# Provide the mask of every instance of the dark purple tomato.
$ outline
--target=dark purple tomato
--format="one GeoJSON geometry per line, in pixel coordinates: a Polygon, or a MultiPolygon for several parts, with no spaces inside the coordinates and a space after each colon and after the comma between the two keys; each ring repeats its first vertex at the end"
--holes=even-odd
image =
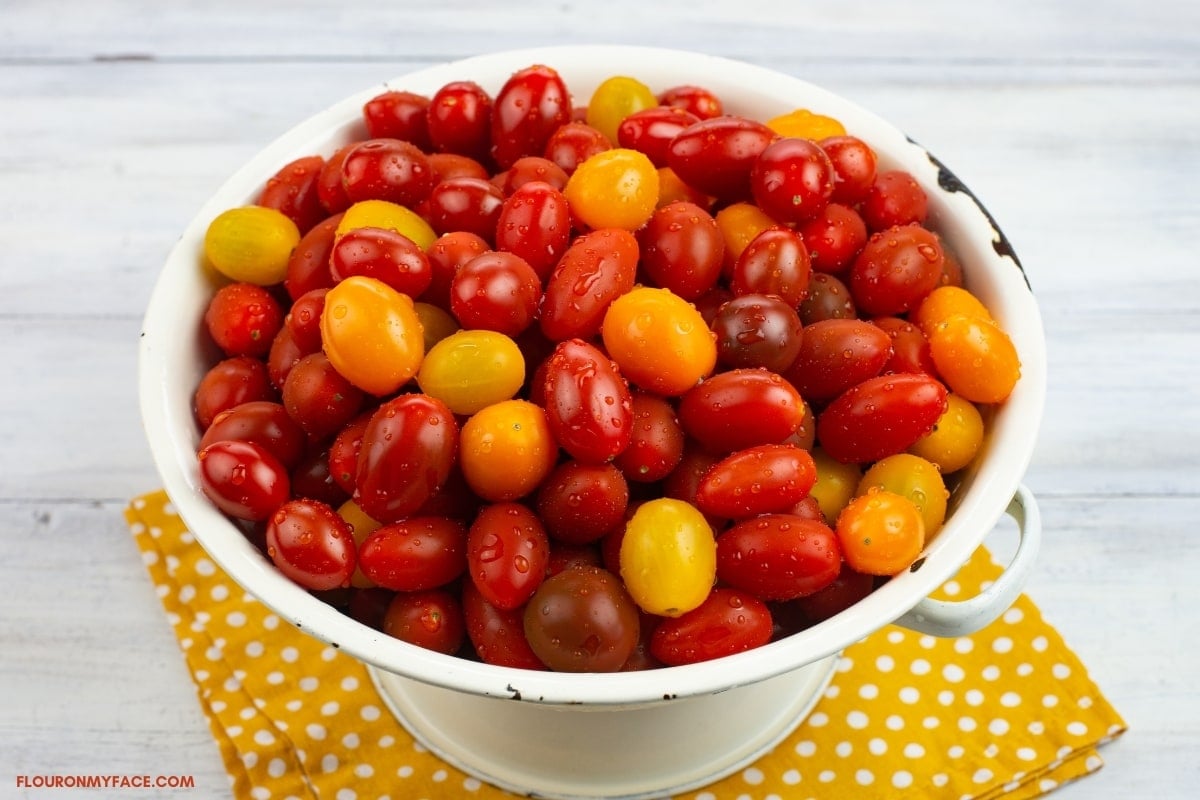
{"type": "Polygon", "coordinates": [[[801,321],[794,307],[776,295],[752,294],[738,296],[723,304],[718,310],[710,326],[717,337],[718,361],[727,368],[761,367],[781,374],[791,365],[800,351],[803,333],[801,321]]]}
{"type": "Polygon", "coordinates": [[[617,576],[601,568],[581,566],[564,570],[544,580],[527,604],[524,613],[524,629],[529,645],[541,661],[552,670],[572,672],[614,672],[621,668],[633,652],[639,639],[639,611],[617,576]]]}

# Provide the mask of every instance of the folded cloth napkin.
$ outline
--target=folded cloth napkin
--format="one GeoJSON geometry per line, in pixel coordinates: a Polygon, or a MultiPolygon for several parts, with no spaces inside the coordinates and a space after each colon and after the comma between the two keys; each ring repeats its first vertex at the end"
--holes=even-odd
{"type": "MultiPolygon", "coordinates": [[[[1034,798],[1101,767],[1097,747],[1125,731],[1123,720],[1088,677],[1086,669],[1024,595],[999,620],[973,636],[942,640],[890,625],[846,649],[833,680],[814,710],[785,741],[747,768],[716,783],[680,796],[680,800],[778,800],[782,798],[890,798],[912,795],[941,798],[1034,798]]],[[[133,500],[125,514],[197,686],[199,697],[239,798],[317,800],[478,798],[496,800],[512,796],[459,771],[426,750],[388,713],[363,664],[283,622],[215,566],[176,514],[161,490],[133,500]]],[[[942,597],[971,596],[1001,571],[983,548],[939,591],[942,597]]]]}

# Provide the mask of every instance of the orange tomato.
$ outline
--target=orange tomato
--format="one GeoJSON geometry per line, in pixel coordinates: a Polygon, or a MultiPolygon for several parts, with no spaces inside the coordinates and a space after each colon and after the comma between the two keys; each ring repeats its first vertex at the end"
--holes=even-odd
{"type": "Polygon", "coordinates": [[[628,380],[649,391],[668,396],[683,394],[712,372],[716,364],[717,352],[715,337],[696,308],[667,289],[637,287],[612,302],[605,314],[600,333],[606,350],[628,380]]]}
{"type": "Polygon", "coordinates": [[[539,406],[526,400],[512,399],[492,404],[472,415],[462,427],[459,455],[463,475],[470,488],[483,499],[493,502],[514,500],[530,493],[547,477],[556,464],[558,449],[550,430],[544,410],[539,406]]]}
{"type": "Polygon", "coordinates": [[[622,148],[616,148],[595,154],[580,164],[570,177],[564,191],[572,213],[578,219],[593,229],[616,228],[633,231],[645,225],[656,208],[659,195],[659,178],[657,170],[648,157],[638,151],[622,148]]]}
{"type": "Polygon", "coordinates": [[[379,397],[394,392],[416,375],[424,356],[424,332],[412,299],[376,279],[363,276],[351,276],[338,283],[327,293],[320,323],[322,346],[335,370],[356,387],[379,397]]]}
{"type": "Polygon", "coordinates": [[[913,502],[905,497],[886,490],[876,488],[850,502],[842,511],[837,520],[836,531],[846,564],[859,573],[883,576],[896,575],[909,567],[918,557],[924,545],[925,530],[921,512],[913,502]]]}
{"type": "Polygon", "coordinates": [[[950,390],[975,403],[1000,403],[1008,397],[1020,377],[1020,361],[1014,345],[1009,336],[995,324],[985,319],[961,314],[955,314],[933,326],[929,334],[930,352],[938,372],[950,390]]]}

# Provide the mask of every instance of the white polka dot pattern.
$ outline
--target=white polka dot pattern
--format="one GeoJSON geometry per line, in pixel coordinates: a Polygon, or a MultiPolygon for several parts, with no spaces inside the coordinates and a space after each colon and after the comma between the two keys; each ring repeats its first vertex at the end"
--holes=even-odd
{"type": "MultiPolygon", "coordinates": [[[[890,626],[845,650],[832,683],[811,715],[776,749],[730,777],[675,800],[759,800],[893,797],[932,786],[939,797],[1022,800],[1039,796],[1103,766],[1096,747],[1124,732],[1125,724],[1087,676],[1087,672],[1027,598],[1023,597],[995,623],[974,636],[942,640],[890,626]]],[[[172,512],[163,492],[136,499],[125,514],[168,618],[176,632],[237,797],[259,800],[388,800],[415,797],[437,800],[466,797],[494,800],[511,796],[437,760],[388,715],[361,663],[287,625],[241,590],[208,558],[172,512]]],[[[999,572],[983,549],[935,596],[969,598],[999,572]]]]}

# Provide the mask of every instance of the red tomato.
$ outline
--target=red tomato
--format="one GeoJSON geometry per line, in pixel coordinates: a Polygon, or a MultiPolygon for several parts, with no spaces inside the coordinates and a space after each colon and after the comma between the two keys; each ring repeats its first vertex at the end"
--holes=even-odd
{"type": "Polygon", "coordinates": [[[842,562],[841,550],[835,532],[823,523],[787,514],[771,514],[740,521],[717,538],[717,573],[719,580],[730,586],[750,592],[762,600],[790,600],[812,594],[828,586],[840,573],[842,562]]]}
{"type": "Polygon", "coordinates": [[[374,138],[360,143],[347,153],[341,167],[342,181],[347,196],[352,203],[373,199],[389,201],[407,207],[413,207],[428,197],[434,185],[435,175],[423,151],[413,143],[396,138],[374,138]]]}
{"type": "Polygon", "coordinates": [[[487,181],[491,184],[489,170],[478,161],[467,156],[450,153],[430,153],[427,158],[435,174],[435,186],[442,181],[458,178],[472,178],[487,181]]]}
{"type": "MultiPolygon", "coordinates": [[[[266,363],[266,369],[270,385],[281,391],[289,372],[301,358],[320,348],[308,349],[301,348],[294,339],[290,328],[285,325],[276,336],[272,343],[266,363]]],[[[251,359],[249,359],[260,366],[262,362],[251,359]]]]}
{"type": "Polygon", "coordinates": [[[750,172],[757,158],[778,135],[761,122],[734,116],[721,116],[703,120],[686,128],[671,141],[667,153],[667,165],[686,183],[707,194],[725,200],[741,200],[751,197],[750,172]]]}
{"type": "Polygon", "coordinates": [[[709,90],[702,87],[690,85],[682,85],[669,88],[660,93],[657,98],[660,105],[681,108],[695,115],[703,120],[721,116],[723,112],[723,105],[720,99],[709,90]]]}
{"type": "Polygon", "coordinates": [[[339,238],[330,253],[330,272],[335,282],[354,275],[371,277],[412,298],[418,298],[432,283],[433,271],[428,257],[411,239],[392,229],[368,227],[349,230],[339,238]]]}
{"type": "Polygon", "coordinates": [[[329,469],[329,450],[325,448],[308,450],[299,463],[291,472],[292,497],[310,499],[325,503],[333,508],[340,507],[349,497],[332,478],[329,469]]]}
{"type": "Polygon", "coordinates": [[[884,331],[892,340],[892,354],[881,372],[888,373],[899,373],[920,372],[937,377],[937,370],[933,361],[928,340],[923,332],[914,324],[898,317],[883,317],[872,320],[872,324],[884,331]]]}
{"type": "Polygon", "coordinates": [[[816,322],[806,327],[798,355],[784,375],[806,400],[819,403],[830,400],[859,383],[880,374],[892,354],[890,337],[883,331],[870,323],[856,319],[829,319],[816,322]]]}
{"type": "Polygon", "coordinates": [[[833,582],[820,591],[794,601],[806,618],[813,623],[823,621],[848,608],[871,593],[874,588],[874,576],[856,572],[847,565],[843,565],[841,572],[833,582]]]}
{"type": "Polygon", "coordinates": [[[850,268],[848,284],[856,306],[863,314],[873,316],[897,315],[915,308],[923,298],[939,285],[945,257],[938,236],[915,223],[885,229],[872,235],[850,268]]]}
{"type": "Polygon", "coordinates": [[[304,453],[306,442],[305,433],[287,413],[280,403],[269,401],[250,401],[230,408],[217,415],[202,436],[198,449],[202,450],[209,445],[222,440],[235,440],[253,443],[264,448],[273,455],[288,469],[294,467],[304,453]]]}
{"type": "Polygon", "coordinates": [[[432,275],[430,285],[421,296],[421,301],[433,304],[444,310],[449,310],[449,297],[450,287],[454,277],[465,263],[489,250],[487,241],[475,234],[464,232],[452,232],[439,237],[429,249],[427,253],[432,275]]]}
{"type": "Polygon", "coordinates": [[[349,495],[353,495],[357,477],[357,464],[362,442],[362,438],[373,412],[372,410],[360,414],[339,432],[330,447],[328,463],[331,478],[349,495]]]}
{"type": "Polygon", "coordinates": [[[433,95],[427,113],[428,134],[434,149],[440,152],[458,154],[480,161],[488,159],[491,140],[491,124],[492,102],[490,95],[476,83],[468,81],[458,81],[445,84],[433,95]]]}
{"type": "Polygon", "coordinates": [[[443,590],[432,590],[408,593],[402,592],[396,594],[386,610],[382,625],[383,632],[393,637],[424,648],[449,655],[457,654],[466,640],[465,622],[460,602],[451,592],[443,590]]]}
{"type": "Polygon", "coordinates": [[[649,646],[651,655],[663,664],[673,666],[696,663],[746,651],[765,644],[770,640],[773,628],[771,612],[767,605],[752,594],[727,587],[717,587],[700,606],[676,618],[667,618],[658,623],[651,636],[649,646]]]}
{"type": "Polygon", "coordinates": [[[265,446],[247,441],[221,440],[202,448],[198,454],[200,483],[204,494],[223,512],[240,520],[264,520],[290,497],[290,484],[287,469],[265,446]]]}
{"type": "Polygon", "coordinates": [[[207,429],[221,412],[250,401],[278,399],[265,366],[260,360],[244,356],[225,359],[212,366],[200,380],[194,398],[195,415],[201,429],[207,429]]]}
{"type": "Polygon", "coordinates": [[[545,666],[530,647],[524,633],[524,618],[523,609],[503,610],[489,604],[472,582],[466,582],[463,587],[462,604],[467,634],[476,653],[484,663],[524,669],[545,670],[545,666]]]}
{"type": "Polygon", "coordinates": [[[842,463],[859,463],[872,462],[905,450],[930,430],[947,407],[947,392],[944,386],[934,378],[921,374],[897,374],[879,376],[862,382],[840,395],[818,416],[817,440],[828,455],[842,463]]]}
{"type": "Polygon", "coordinates": [[[376,409],[364,433],[357,468],[355,499],[366,514],[383,523],[397,521],[412,514],[431,498],[447,480],[455,459],[459,437],[458,425],[449,409],[440,401],[424,394],[403,394],[376,409]]]}
{"type": "Polygon", "coordinates": [[[799,306],[807,295],[812,272],[810,258],[804,242],[796,232],[788,228],[772,227],[756,235],[737,258],[732,271],[730,287],[735,296],[749,294],[776,294],[793,307],[799,306]]]}
{"type": "Polygon", "coordinates": [[[603,133],[584,122],[569,122],[556,130],[547,142],[544,157],[557,165],[569,175],[584,161],[593,155],[612,149],[613,145],[603,133]]]}
{"type": "Polygon", "coordinates": [[[812,457],[807,451],[789,444],[772,444],[753,447],[733,453],[712,466],[705,474],[697,487],[696,506],[705,514],[727,518],[741,518],[762,514],[787,511],[806,496],[816,481],[816,467],[812,457]]]}
{"type": "Polygon", "coordinates": [[[637,233],[641,254],[641,269],[654,285],[668,289],[685,300],[693,301],[714,287],[721,274],[725,253],[724,239],[713,217],[700,207],[690,202],[676,201],[656,210],[644,228],[637,233]]]}
{"type": "Polygon", "coordinates": [[[834,169],[829,157],[819,145],[808,139],[791,137],[776,140],[764,149],[754,163],[750,178],[752,191],[757,206],[781,223],[798,223],[813,218],[823,210],[830,200],[834,185],[834,169]]]}
{"type": "Polygon", "coordinates": [[[463,327],[493,330],[514,338],[533,324],[541,297],[541,282],[532,267],[516,254],[500,251],[489,251],[470,260],[457,270],[450,284],[449,310],[463,327]]]}
{"type": "Polygon", "coordinates": [[[560,446],[575,458],[586,463],[603,463],[621,453],[630,442],[633,422],[630,390],[628,384],[612,361],[596,347],[579,339],[572,339],[559,343],[547,364],[543,389],[547,419],[552,433],[560,446]]]}
{"type": "Polygon", "coordinates": [[[325,163],[324,157],[314,155],[297,159],[282,167],[275,175],[268,179],[257,201],[257,205],[277,209],[294,222],[302,235],[325,219],[328,213],[321,201],[317,188],[320,175],[325,163]]]}
{"type": "Polygon", "coordinates": [[[830,159],[833,169],[833,190],[831,198],[833,202],[848,205],[856,204],[864,199],[874,183],[876,172],[876,157],[872,148],[860,139],[849,135],[828,137],[820,141],[820,145],[830,159]]]}
{"type": "Polygon", "coordinates": [[[531,266],[541,282],[545,282],[569,245],[571,238],[571,222],[569,205],[563,193],[546,182],[534,181],[521,185],[504,201],[492,232],[497,250],[510,252],[522,258],[531,266]]]}
{"type": "Polygon", "coordinates": [[[590,464],[577,461],[566,461],[559,465],[541,485],[537,499],[537,512],[552,537],[559,541],[581,544],[598,540],[623,523],[629,500],[629,488],[623,473],[612,464],[590,464]]]}
{"type": "Polygon", "coordinates": [[[337,214],[345,211],[352,203],[346,191],[342,181],[342,167],[346,157],[360,142],[355,141],[342,146],[328,158],[318,177],[317,190],[322,204],[330,214],[337,214]]]}
{"type": "Polygon", "coordinates": [[[289,259],[284,285],[289,297],[294,300],[313,290],[331,287],[335,282],[331,274],[329,262],[334,243],[336,230],[343,216],[338,214],[321,222],[304,234],[289,259]]]}
{"type": "Polygon", "coordinates": [[[238,282],[224,285],[215,292],[209,303],[204,316],[205,326],[212,338],[227,356],[265,356],[284,321],[284,310],[269,291],[261,286],[238,282]]]}
{"type": "Polygon", "coordinates": [[[289,330],[296,345],[307,354],[321,349],[322,345],[320,327],[320,318],[324,308],[325,299],[328,289],[322,288],[308,292],[296,299],[284,319],[284,324],[289,330]]]}
{"type": "Polygon", "coordinates": [[[431,149],[430,129],[427,117],[431,102],[429,98],[412,92],[391,90],[375,96],[364,105],[363,116],[369,136],[373,138],[390,138],[408,141],[425,152],[431,149]]]}
{"type": "Polygon", "coordinates": [[[266,532],[267,554],[282,573],[305,588],[318,591],[347,587],[356,566],[356,551],[351,526],[327,504],[320,501],[306,498],[291,500],[281,505],[270,517],[266,532]]]}
{"type": "Polygon", "coordinates": [[[635,390],[631,395],[632,419],[630,444],[614,459],[615,466],[621,470],[627,480],[639,483],[650,483],[661,480],[671,473],[679,463],[683,455],[685,436],[676,416],[674,407],[667,401],[659,396],[635,390]]]}
{"type": "Polygon", "coordinates": [[[655,166],[660,168],[667,166],[667,154],[671,141],[686,128],[700,121],[700,118],[686,109],[665,105],[637,111],[625,117],[618,126],[617,131],[618,142],[620,147],[637,150],[645,154],[655,166]]]}
{"type": "Polygon", "coordinates": [[[382,526],[369,534],[359,547],[359,565],[364,575],[378,586],[396,591],[411,592],[442,587],[461,575],[467,568],[467,530],[460,521],[442,517],[413,517],[382,526]]]}
{"type": "Polygon", "coordinates": [[[796,431],[804,417],[803,401],[795,389],[778,374],[760,369],[737,369],[713,375],[683,395],[678,410],[680,423],[687,434],[713,452],[726,453],[758,445],[779,443],[796,431]]]}
{"type": "Polygon", "coordinates": [[[526,506],[516,502],[504,502],[484,506],[470,527],[467,539],[466,555],[470,580],[489,604],[501,610],[516,610],[529,599],[545,577],[549,558],[550,546],[545,527],[537,515],[526,506]]]}
{"type": "Polygon", "coordinates": [[[637,240],[630,232],[615,228],[598,230],[578,237],[565,252],[551,275],[542,301],[540,321],[541,330],[550,339],[560,341],[572,338],[590,339],[599,332],[606,312],[612,301],[630,291],[635,283],[639,252],[637,240]]]}
{"type": "Polygon", "coordinates": [[[868,231],[860,215],[851,207],[831,202],[816,216],[800,224],[797,229],[808,249],[813,269],[821,272],[840,273],[845,271],[868,241],[868,231]]]}
{"type": "Polygon", "coordinates": [[[710,325],[717,337],[718,359],[722,365],[732,368],[760,367],[783,374],[799,354],[803,336],[801,321],[793,306],[776,295],[758,294],[744,294],[721,305],[710,325]]]}
{"type": "Polygon", "coordinates": [[[571,101],[569,91],[556,70],[546,66],[536,65],[518,71],[509,78],[495,98],[491,123],[491,155],[501,169],[509,169],[520,157],[541,155],[545,150],[546,144],[555,130],[571,120],[571,101]]]}
{"type": "Polygon", "coordinates": [[[871,231],[882,231],[894,226],[924,223],[928,212],[928,197],[910,173],[902,170],[893,170],[879,173],[875,178],[870,189],[862,200],[860,208],[864,220],[871,231]]]}
{"type": "Polygon", "coordinates": [[[443,180],[435,185],[428,198],[429,208],[427,217],[430,224],[439,235],[456,231],[465,231],[473,233],[490,242],[494,240],[504,198],[502,191],[486,180],[468,177],[458,177],[443,180]]]}
{"type": "Polygon", "coordinates": [[[288,373],[282,391],[283,405],[289,414],[312,439],[321,439],[335,434],[360,411],[365,401],[365,394],[338,373],[324,353],[318,352],[302,357],[288,373]]]}
{"type": "Polygon", "coordinates": [[[527,183],[538,182],[547,183],[562,192],[570,178],[565,170],[554,162],[540,156],[526,156],[518,159],[508,170],[493,177],[507,197],[527,183]]]}

